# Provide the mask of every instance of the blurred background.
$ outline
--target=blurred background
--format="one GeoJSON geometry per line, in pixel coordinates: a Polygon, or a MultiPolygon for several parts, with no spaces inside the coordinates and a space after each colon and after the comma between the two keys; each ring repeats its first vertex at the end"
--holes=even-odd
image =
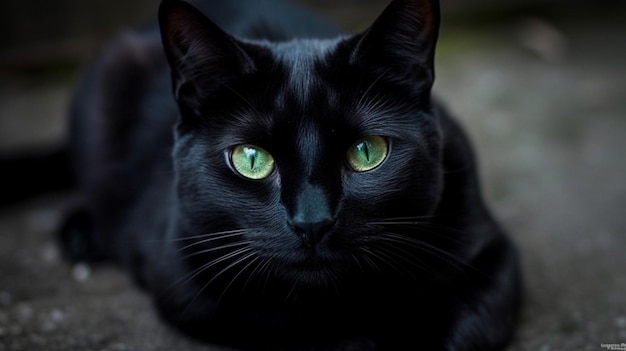
{"type": "MultiPolygon", "coordinates": [[[[603,344],[626,343],[626,43],[626,3],[622,0],[575,1],[557,0],[443,0],[442,27],[438,49],[436,93],[465,126],[477,149],[485,196],[494,213],[518,244],[523,260],[526,302],[519,331],[509,350],[604,350],[603,344]]],[[[70,266],[62,261],[54,243],[54,232],[73,194],[57,193],[0,209],[0,350],[199,350],[204,348],[177,336],[158,322],[148,299],[113,267],[70,266]]],[[[120,33],[155,18],[158,0],[54,0],[3,1],[0,23],[0,155],[14,155],[61,146],[66,132],[65,113],[73,88],[84,64],[98,55],[106,43],[120,33]]],[[[380,0],[299,0],[349,32],[365,29],[388,2],[380,0]]]]}

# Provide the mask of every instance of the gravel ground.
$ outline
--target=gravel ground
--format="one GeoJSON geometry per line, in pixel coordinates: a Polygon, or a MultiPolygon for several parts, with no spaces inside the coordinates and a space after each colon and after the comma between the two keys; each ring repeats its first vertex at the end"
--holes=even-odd
{"type": "MultiPolygon", "coordinates": [[[[535,350],[607,350],[602,344],[626,343],[626,89],[626,45],[626,25],[617,13],[609,11],[596,15],[589,12],[571,12],[564,16],[519,15],[475,25],[457,22],[443,28],[438,57],[437,92],[466,126],[476,146],[482,171],[485,194],[494,212],[521,248],[526,286],[526,304],[517,337],[508,351],[535,350]]],[[[158,321],[147,296],[133,286],[126,276],[114,267],[69,266],[61,260],[52,236],[72,195],[61,192],[0,210],[0,351],[19,350],[219,350],[183,339],[158,321]]],[[[64,137],[64,112],[74,80],[74,75],[28,76],[12,74],[0,78],[0,150],[8,153],[35,145],[46,146],[57,144],[64,137]]]]}

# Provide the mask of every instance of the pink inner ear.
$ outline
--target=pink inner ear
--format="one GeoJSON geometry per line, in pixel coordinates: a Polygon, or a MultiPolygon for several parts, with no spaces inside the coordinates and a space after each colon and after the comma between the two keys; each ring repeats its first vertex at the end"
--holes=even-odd
{"type": "Polygon", "coordinates": [[[189,43],[194,41],[204,26],[202,20],[203,15],[196,9],[187,3],[180,1],[166,1],[162,3],[159,13],[159,18],[165,49],[175,55],[184,55],[188,50],[189,43]]]}
{"type": "Polygon", "coordinates": [[[420,0],[414,2],[415,9],[415,13],[419,14],[420,19],[422,24],[422,28],[421,32],[420,39],[424,39],[429,38],[436,34],[437,29],[438,25],[437,23],[439,14],[437,9],[435,9],[435,2],[431,0],[420,0]]]}
{"type": "Polygon", "coordinates": [[[439,24],[439,5],[437,1],[431,0],[394,0],[397,5],[396,10],[397,12],[401,11],[405,13],[397,13],[397,15],[407,18],[412,18],[419,23],[419,28],[416,28],[415,33],[419,36],[415,39],[419,39],[425,42],[434,42],[436,40],[439,24]]]}
{"type": "Polygon", "coordinates": [[[362,36],[351,57],[352,62],[360,58],[375,57],[386,55],[392,59],[386,64],[397,64],[418,63],[431,67],[438,34],[439,20],[439,6],[437,0],[396,0],[391,2],[383,12],[362,36]]]}

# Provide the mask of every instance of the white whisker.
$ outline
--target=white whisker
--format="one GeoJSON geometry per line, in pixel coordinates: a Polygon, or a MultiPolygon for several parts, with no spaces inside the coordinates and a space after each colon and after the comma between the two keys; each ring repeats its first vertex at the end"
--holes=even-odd
{"type": "Polygon", "coordinates": [[[248,276],[248,279],[244,282],[243,289],[247,286],[250,281],[251,277],[257,276],[261,277],[263,276],[267,266],[271,264],[271,258],[262,258],[260,263],[256,265],[256,266],[248,276]]]}
{"type": "Polygon", "coordinates": [[[391,250],[379,245],[374,248],[378,254],[377,257],[382,260],[382,262],[386,264],[397,272],[405,274],[414,277],[414,272],[408,270],[406,266],[396,259],[401,259],[408,263],[414,264],[414,261],[410,260],[410,255],[409,257],[405,257],[399,254],[393,250],[391,250]]]}
{"type": "Polygon", "coordinates": [[[222,250],[239,246],[244,245],[248,245],[254,242],[250,241],[238,241],[240,242],[231,243],[205,249],[197,251],[194,252],[184,256],[183,259],[187,259],[194,256],[211,252],[222,250]]]}
{"type": "Polygon", "coordinates": [[[177,242],[193,240],[202,239],[213,236],[217,236],[225,234],[244,233],[247,229],[235,229],[233,230],[229,230],[217,232],[202,234],[192,236],[188,236],[176,238],[166,239],[147,240],[145,241],[162,242],[177,242]]]}
{"type": "Polygon", "coordinates": [[[286,301],[290,299],[292,294],[295,293],[294,299],[298,298],[297,297],[298,291],[299,291],[300,279],[294,279],[293,285],[292,286],[286,297],[286,301]]]}
{"type": "Polygon", "coordinates": [[[419,249],[424,252],[428,253],[444,261],[457,270],[461,271],[465,268],[473,268],[468,263],[452,254],[440,248],[421,240],[415,238],[407,237],[406,236],[392,233],[385,233],[385,235],[381,236],[381,240],[385,240],[389,242],[393,242],[400,245],[407,245],[411,247],[419,249]]]}
{"type": "Polygon", "coordinates": [[[360,247],[360,250],[366,253],[367,255],[362,256],[364,259],[375,271],[379,272],[383,271],[381,269],[376,263],[372,258],[376,259],[381,261],[382,262],[386,263],[386,261],[373,252],[368,248],[364,247],[360,247]],[[373,257],[371,258],[367,256],[369,256],[373,257]]]}
{"type": "Polygon", "coordinates": [[[243,257],[238,259],[230,265],[214,276],[206,285],[208,285],[216,278],[224,272],[234,266],[245,261],[246,260],[254,256],[256,256],[237,273],[225,287],[222,292],[218,300],[219,302],[230,287],[245,270],[259,259],[256,252],[252,252],[243,257]]]}
{"type": "Polygon", "coordinates": [[[224,239],[241,235],[246,231],[241,229],[239,230],[235,230],[219,232],[190,237],[185,238],[177,241],[183,241],[198,239],[203,239],[194,242],[183,247],[178,249],[178,251],[183,251],[189,248],[194,246],[199,245],[213,241],[218,240],[224,239]],[[209,236],[211,238],[205,238],[209,236]]]}
{"type": "Polygon", "coordinates": [[[197,268],[190,272],[186,275],[175,282],[174,285],[182,283],[182,284],[186,284],[192,280],[200,274],[208,269],[213,266],[224,261],[234,257],[253,250],[252,248],[248,247],[244,247],[231,252],[225,255],[221,256],[214,260],[210,261],[203,265],[197,268]]]}
{"type": "Polygon", "coordinates": [[[351,255],[353,259],[356,263],[362,275],[365,275],[365,271],[361,263],[356,255],[353,254],[351,255]]]}
{"type": "MultiPolygon", "coordinates": [[[[255,255],[254,252],[242,257],[237,259],[226,267],[221,270],[216,274],[206,283],[200,288],[181,313],[183,316],[191,305],[192,306],[197,299],[203,292],[214,280],[233,267],[251,257],[255,255]]],[[[212,261],[213,264],[217,263],[253,250],[253,248],[246,248],[237,250],[230,254],[223,256],[219,259],[212,261]]],[[[209,267],[204,266],[205,268],[193,275],[196,276],[209,267]]],[[[189,278],[193,280],[193,277],[189,278]]]]}

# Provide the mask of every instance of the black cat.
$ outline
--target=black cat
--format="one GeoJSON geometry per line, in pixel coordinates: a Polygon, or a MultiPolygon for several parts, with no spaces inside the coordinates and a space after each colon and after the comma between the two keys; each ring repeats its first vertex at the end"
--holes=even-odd
{"type": "Polygon", "coordinates": [[[153,297],[163,318],[183,332],[205,341],[251,350],[502,350],[512,335],[518,312],[520,281],[515,250],[487,211],[481,197],[471,148],[461,129],[431,97],[434,54],[439,24],[439,4],[433,0],[394,0],[367,31],[353,36],[344,35],[307,12],[279,1],[209,0],[192,5],[176,0],[167,0],[160,5],[159,26],[121,37],[86,74],[72,105],[71,157],[85,206],[72,217],[62,232],[70,255],[77,259],[112,259],[126,268],[153,297]]]}

